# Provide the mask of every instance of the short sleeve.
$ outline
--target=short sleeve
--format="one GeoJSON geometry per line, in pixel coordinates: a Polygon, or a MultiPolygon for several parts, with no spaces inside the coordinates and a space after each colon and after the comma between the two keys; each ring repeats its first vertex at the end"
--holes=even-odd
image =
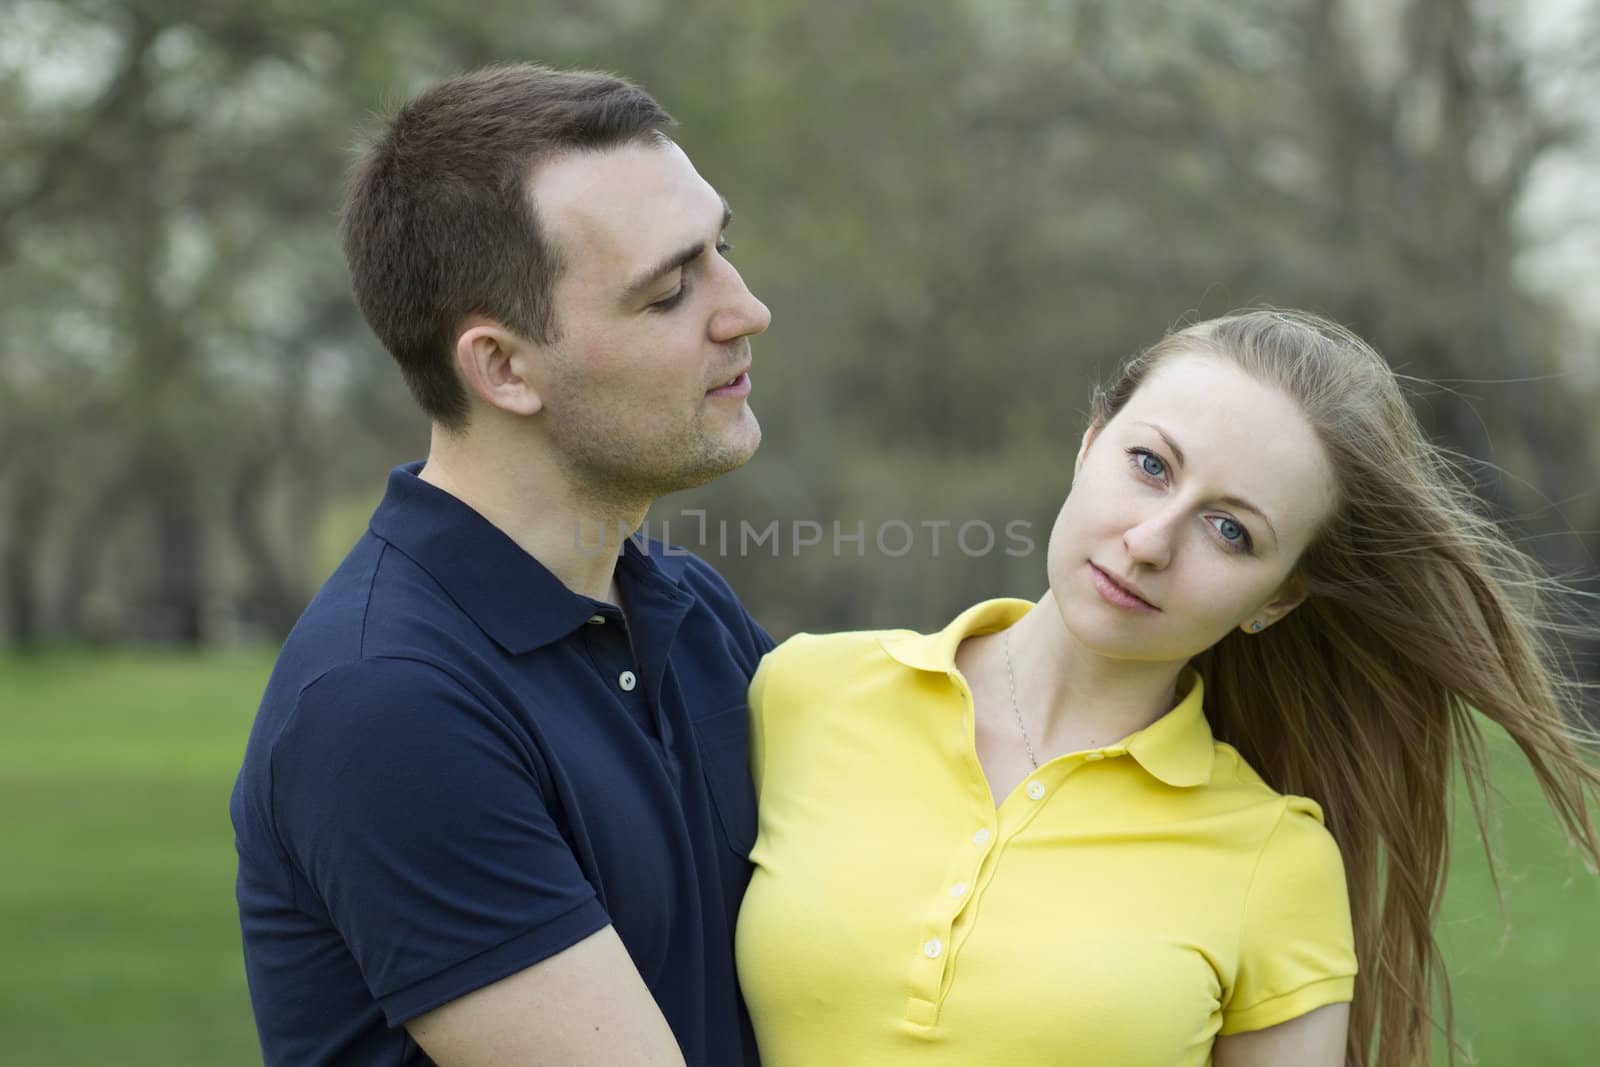
{"type": "Polygon", "coordinates": [[[1296,1018],[1316,1008],[1351,999],[1357,967],[1343,863],[1336,842],[1323,825],[1320,807],[1306,798],[1288,797],[1278,822],[1263,847],[1245,899],[1236,978],[1223,1003],[1222,1035],[1262,1029],[1296,1018]]]}
{"type": "Polygon", "coordinates": [[[440,668],[402,659],[370,659],[336,668],[306,687],[272,749],[272,809],[278,837],[350,952],[390,1025],[398,1024],[550,957],[607,925],[609,920],[545,804],[537,758],[520,735],[440,668]]]}

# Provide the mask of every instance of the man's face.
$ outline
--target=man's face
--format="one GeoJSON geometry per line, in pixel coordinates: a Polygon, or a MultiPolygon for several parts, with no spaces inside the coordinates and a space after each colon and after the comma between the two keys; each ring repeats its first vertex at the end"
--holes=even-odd
{"type": "Polygon", "coordinates": [[[727,205],[675,144],[665,141],[562,156],[541,166],[530,186],[541,220],[564,265],[552,295],[559,338],[547,347],[546,379],[542,384],[543,424],[567,472],[593,492],[650,498],[705,482],[748,461],[760,443],[760,427],[747,402],[751,354],[748,338],[768,328],[770,311],[753,296],[726,255],[727,205]]]}

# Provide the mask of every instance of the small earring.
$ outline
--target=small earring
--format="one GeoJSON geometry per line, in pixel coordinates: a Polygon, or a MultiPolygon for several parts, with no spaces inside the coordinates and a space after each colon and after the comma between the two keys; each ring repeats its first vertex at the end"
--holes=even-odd
{"type": "Polygon", "coordinates": [[[1263,628],[1261,621],[1252,621],[1250,625],[1250,629],[1252,633],[1259,633],[1263,628]]]}

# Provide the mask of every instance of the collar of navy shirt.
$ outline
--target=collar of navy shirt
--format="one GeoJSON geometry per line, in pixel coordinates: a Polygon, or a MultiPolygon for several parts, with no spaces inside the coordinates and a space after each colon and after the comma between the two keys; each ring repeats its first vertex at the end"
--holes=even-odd
{"type": "Polygon", "coordinates": [[[695,599],[676,582],[686,553],[669,554],[661,542],[625,538],[617,565],[617,584],[627,605],[626,619],[619,607],[574,592],[510,537],[461,500],[416,476],[423,464],[419,461],[395,469],[390,475],[386,495],[369,523],[373,533],[424,569],[474,622],[509,655],[522,655],[565,638],[597,614],[627,628],[643,684],[653,703],[657,700],[673,638],[695,599]]]}

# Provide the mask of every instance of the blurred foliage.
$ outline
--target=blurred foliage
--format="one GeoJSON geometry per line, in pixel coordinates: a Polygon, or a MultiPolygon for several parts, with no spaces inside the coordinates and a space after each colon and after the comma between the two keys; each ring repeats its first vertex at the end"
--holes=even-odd
{"type": "Polygon", "coordinates": [[[618,70],[643,83],[681,120],[680,142],[737,209],[734,256],[777,318],[756,345],[755,396],[767,443],[747,470],[660,503],[651,518],[719,565],[774,632],[874,625],[935,626],[979,596],[1042,591],[1044,545],[1083,426],[1090,383],[1175,322],[1257,302],[1309,307],[1350,323],[1408,374],[1445,383],[1418,396],[1424,421],[1443,443],[1504,469],[1478,468],[1486,497],[1556,572],[1593,580],[1600,518],[1597,461],[1595,346],[1554,295],[1532,291],[1519,266],[1540,240],[1521,220],[1531,177],[1553,155],[1592,148],[1600,7],[1577,2],[1558,41],[1535,42],[1509,6],[1464,0],[1241,0],[1221,6],[1162,0],[808,0],[371,2],[367,0],[14,0],[0,12],[0,599],[9,641],[207,642],[282,634],[326,571],[330,542],[349,543],[387,466],[422,454],[427,428],[350,302],[333,226],[356,132],[434,79],[481,63],[529,60],[618,70]],[[1031,523],[1032,554],[959,552],[953,532],[970,521],[1031,523]],[[906,556],[881,553],[872,534],[887,519],[908,522],[917,536],[906,556]],[[739,554],[737,528],[776,521],[781,543],[739,554]],[[831,551],[833,522],[869,530],[864,550],[831,551]],[[797,521],[820,523],[823,543],[795,551],[797,521]],[[707,511],[710,538],[685,537],[689,509],[707,511]],[[928,522],[951,520],[936,556],[928,522]]]}

